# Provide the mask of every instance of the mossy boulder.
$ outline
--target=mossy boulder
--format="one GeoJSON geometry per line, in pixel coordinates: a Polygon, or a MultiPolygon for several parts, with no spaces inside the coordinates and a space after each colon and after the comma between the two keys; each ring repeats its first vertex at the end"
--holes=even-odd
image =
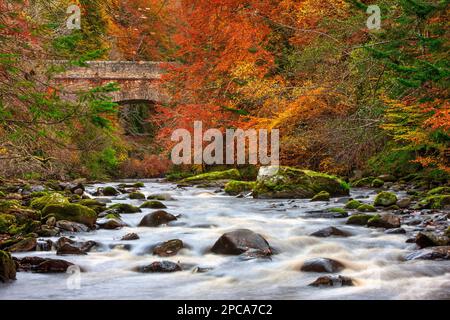
{"type": "Polygon", "coordinates": [[[135,206],[129,204],[123,203],[119,203],[121,204],[115,204],[108,208],[110,209],[114,209],[116,212],[121,213],[127,214],[128,213],[137,213],[141,212],[141,209],[135,206]]]}
{"type": "Polygon", "coordinates": [[[153,201],[147,201],[140,206],[140,208],[153,209],[163,209],[168,207],[161,202],[156,200],[151,200],[153,201]]]}
{"type": "Polygon", "coordinates": [[[367,225],[368,221],[372,218],[373,218],[373,215],[363,214],[356,214],[351,216],[347,219],[346,224],[351,225],[367,225]]]}
{"type": "Polygon", "coordinates": [[[180,181],[183,183],[198,184],[200,184],[208,181],[225,180],[238,180],[242,177],[237,169],[229,169],[231,170],[221,171],[217,171],[205,173],[186,178],[180,181]]]}
{"type": "Polygon", "coordinates": [[[450,187],[446,187],[447,186],[443,187],[439,187],[432,189],[427,192],[427,194],[431,196],[434,195],[450,195],[450,187]]]}
{"type": "Polygon", "coordinates": [[[12,210],[16,209],[21,208],[21,203],[17,200],[0,200],[0,212],[6,213],[12,210]]]}
{"type": "Polygon", "coordinates": [[[16,280],[16,265],[11,256],[10,253],[4,251],[0,251],[0,282],[6,282],[12,280],[16,280]]]}
{"type": "Polygon", "coordinates": [[[94,199],[83,199],[77,202],[77,203],[84,206],[91,208],[93,210],[98,214],[102,212],[106,209],[106,203],[100,202],[94,199]]]}
{"type": "Polygon", "coordinates": [[[243,192],[248,192],[252,191],[255,186],[256,182],[240,181],[232,180],[225,185],[225,192],[228,194],[233,195],[237,195],[243,192]]]}
{"type": "Polygon", "coordinates": [[[348,217],[348,213],[345,209],[341,208],[329,208],[327,211],[335,214],[333,216],[336,218],[343,218],[348,217]]]}
{"type": "Polygon", "coordinates": [[[42,210],[42,216],[54,216],[57,221],[62,220],[66,220],[83,224],[89,227],[94,227],[97,217],[97,213],[93,210],[85,206],[78,204],[54,204],[48,205],[42,210]]]}
{"type": "Polygon", "coordinates": [[[419,206],[422,208],[437,209],[446,209],[450,207],[450,195],[432,195],[434,196],[429,196],[419,202],[419,206]]]}
{"type": "Polygon", "coordinates": [[[374,177],[367,177],[351,182],[351,186],[354,187],[360,188],[363,187],[370,187],[372,183],[372,181],[376,178],[374,177]]]}
{"type": "Polygon", "coordinates": [[[360,201],[356,200],[350,200],[346,203],[345,208],[350,209],[356,209],[363,204],[360,201]]]}
{"type": "Polygon", "coordinates": [[[145,195],[143,193],[137,192],[132,192],[131,194],[130,192],[129,198],[135,200],[141,200],[146,199],[145,195]]]}
{"type": "Polygon", "coordinates": [[[373,180],[371,184],[371,187],[376,188],[381,188],[384,184],[385,182],[382,180],[377,178],[373,180]]]}
{"type": "Polygon", "coordinates": [[[14,215],[8,214],[0,214],[0,234],[4,234],[11,233],[10,230],[16,226],[16,218],[14,215]]]}
{"type": "Polygon", "coordinates": [[[253,191],[254,198],[311,198],[318,193],[322,191],[328,192],[332,196],[342,196],[349,195],[349,187],[347,183],[337,177],[308,170],[304,170],[290,167],[275,167],[262,167],[260,169],[257,181],[253,191]]]}
{"type": "Polygon", "coordinates": [[[105,196],[117,196],[119,193],[119,191],[113,187],[109,186],[107,186],[102,189],[100,193],[104,195],[105,196]]]}
{"type": "Polygon", "coordinates": [[[375,206],[379,206],[388,207],[396,204],[398,199],[397,200],[397,196],[394,193],[388,192],[383,191],[383,192],[378,193],[375,199],[374,204],[375,206]]]}
{"type": "Polygon", "coordinates": [[[30,207],[36,210],[40,210],[44,209],[47,205],[65,205],[69,204],[69,199],[64,196],[58,193],[52,193],[38,198],[32,199],[30,207]]]}
{"type": "Polygon", "coordinates": [[[311,202],[320,201],[329,201],[330,199],[330,195],[329,193],[325,191],[322,191],[318,193],[311,199],[311,202]]]}
{"type": "Polygon", "coordinates": [[[376,208],[374,206],[367,204],[364,204],[360,205],[357,209],[357,211],[362,212],[376,212],[376,208]]]}

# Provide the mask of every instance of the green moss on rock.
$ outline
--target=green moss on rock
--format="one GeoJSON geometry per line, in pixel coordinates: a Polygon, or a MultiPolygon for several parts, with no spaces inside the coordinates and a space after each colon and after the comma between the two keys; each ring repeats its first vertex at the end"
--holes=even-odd
{"type": "Polygon", "coordinates": [[[102,194],[105,196],[117,196],[119,194],[119,190],[118,192],[114,187],[108,186],[104,188],[103,187],[102,194]]]}
{"type": "Polygon", "coordinates": [[[228,194],[233,195],[237,195],[243,192],[247,192],[252,191],[256,184],[256,182],[240,181],[232,180],[225,185],[225,192],[228,194]]]}
{"type": "Polygon", "coordinates": [[[349,194],[349,187],[347,183],[340,179],[334,176],[317,172],[289,167],[261,167],[259,175],[253,193],[255,198],[311,198],[316,194],[322,191],[328,192],[332,196],[343,196],[349,194]]]}
{"type": "Polygon", "coordinates": [[[98,214],[102,212],[106,209],[106,203],[103,203],[98,201],[94,199],[83,199],[77,202],[77,203],[84,206],[91,208],[93,210],[98,214]]]}
{"type": "Polygon", "coordinates": [[[383,192],[378,193],[375,199],[374,204],[375,206],[379,206],[388,207],[396,204],[398,199],[397,200],[397,196],[394,193],[388,192],[383,191],[383,192]]]}
{"type": "Polygon", "coordinates": [[[21,208],[21,203],[17,200],[0,200],[0,212],[2,212],[6,213],[10,210],[13,209],[21,208]]]}
{"type": "Polygon", "coordinates": [[[66,220],[80,223],[92,227],[94,226],[97,218],[96,212],[88,207],[77,204],[53,204],[51,205],[47,205],[42,211],[43,216],[48,216],[52,215],[58,220],[66,220]]]}
{"type": "Polygon", "coordinates": [[[36,210],[40,210],[44,209],[47,205],[54,205],[59,204],[64,205],[69,204],[69,200],[65,197],[62,195],[58,193],[52,193],[38,198],[36,198],[31,201],[31,208],[32,208],[36,210]]]}
{"type": "Polygon", "coordinates": [[[363,204],[360,201],[356,200],[350,200],[346,203],[345,208],[350,209],[356,209],[363,204]]]}
{"type": "Polygon", "coordinates": [[[311,199],[312,202],[319,201],[329,201],[330,199],[330,195],[329,193],[325,191],[322,191],[318,193],[311,199]]]}
{"type": "Polygon", "coordinates": [[[432,196],[427,197],[418,203],[421,208],[440,209],[445,209],[449,207],[450,207],[450,195],[434,195],[432,196]]]}
{"type": "Polygon", "coordinates": [[[379,188],[383,186],[385,182],[383,180],[376,178],[378,179],[374,179],[371,184],[371,187],[375,188],[379,188]]]}
{"type": "Polygon", "coordinates": [[[161,209],[168,208],[162,202],[155,200],[151,201],[147,201],[140,206],[140,208],[153,209],[161,209]]]}
{"type": "Polygon", "coordinates": [[[450,195],[450,187],[439,187],[432,189],[427,192],[427,194],[431,196],[434,195],[450,195]]]}
{"type": "Polygon", "coordinates": [[[362,187],[370,187],[372,183],[372,181],[376,178],[374,177],[366,177],[352,182],[351,185],[353,187],[361,188],[362,187]]]}
{"type": "Polygon", "coordinates": [[[2,234],[10,233],[10,229],[15,226],[16,222],[16,218],[14,215],[8,214],[0,214],[0,234],[4,233],[2,234]]]}
{"type": "Polygon", "coordinates": [[[139,192],[132,192],[131,194],[130,192],[129,198],[132,199],[137,200],[141,200],[146,198],[144,194],[139,192]]]}
{"type": "Polygon", "coordinates": [[[10,253],[4,251],[0,251],[0,282],[5,282],[16,279],[16,266],[10,254],[10,253]]]}
{"type": "Polygon", "coordinates": [[[181,181],[181,182],[188,183],[201,183],[206,181],[225,180],[239,180],[241,177],[239,171],[236,169],[229,169],[231,170],[221,171],[217,171],[205,173],[186,178],[181,181]]]}
{"type": "Polygon", "coordinates": [[[360,205],[357,209],[357,211],[362,212],[376,212],[376,208],[371,205],[365,204],[360,205]]]}
{"type": "Polygon", "coordinates": [[[123,203],[119,203],[121,204],[115,204],[108,208],[111,209],[115,209],[117,212],[122,213],[137,213],[141,212],[141,209],[135,206],[129,204],[123,203]]]}
{"type": "Polygon", "coordinates": [[[351,216],[347,219],[347,220],[346,224],[351,225],[367,225],[368,221],[372,218],[373,218],[373,215],[363,214],[356,214],[351,216]]]}

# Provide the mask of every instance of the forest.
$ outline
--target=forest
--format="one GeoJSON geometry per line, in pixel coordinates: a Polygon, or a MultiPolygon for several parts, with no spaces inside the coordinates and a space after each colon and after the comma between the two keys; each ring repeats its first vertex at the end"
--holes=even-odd
{"type": "MultiPolygon", "coordinates": [[[[449,0],[0,0],[0,282],[15,277],[15,272],[26,271],[57,274],[85,260],[62,263],[18,254],[31,251],[47,251],[61,255],[107,254],[101,250],[122,250],[136,254],[135,266],[140,273],[186,271],[195,255],[202,259],[195,272],[208,274],[221,267],[222,260],[208,260],[204,252],[213,239],[223,234],[210,250],[217,255],[237,255],[243,259],[280,259],[281,267],[291,270],[302,261],[301,272],[317,272],[319,263],[329,273],[352,269],[350,276],[320,277],[311,286],[354,286],[368,291],[342,291],[343,298],[380,298],[373,283],[382,283],[385,298],[449,299],[448,260],[450,256],[450,119],[449,0]],[[196,122],[225,136],[229,129],[278,131],[279,135],[279,171],[276,177],[267,176],[267,168],[260,164],[174,163],[172,151],[176,144],[172,134],[181,128],[194,135],[196,122]],[[167,241],[151,249],[151,254],[168,258],[180,252],[194,252],[180,256],[187,265],[164,261],[141,267],[142,246],[131,246],[99,231],[105,230],[129,230],[121,241],[167,241]],[[403,263],[410,263],[410,271],[425,289],[421,294],[413,290],[403,263]],[[334,253],[337,260],[308,264],[304,257],[317,258],[334,253]],[[129,213],[146,213],[150,209],[164,209],[150,213],[135,221],[129,213]],[[310,238],[334,238],[328,245],[311,242],[310,238]],[[318,245],[301,256],[294,248],[318,245]],[[66,233],[84,235],[75,241],[61,236],[66,233]],[[143,227],[159,227],[154,233],[138,232],[143,227]],[[193,237],[183,231],[188,226],[194,228],[193,237]],[[245,239],[246,249],[239,247],[237,239],[245,239]],[[299,222],[294,222],[293,211],[301,215],[299,222]],[[431,264],[428,269],[418,262],[424,260],[431,264]],[[246,228],[227,233],[232,226],[246,228]],[[197,243],[189,248],[183,241],[197,243]],[[173,230],[168,239],[165,229],[173,230]]],[[[259,282],[241,270],[243,262],[232,263],[229,275],[260,288],[259,282]]],[[[288,290],[280,292],[264,289],[260,293],[268,298],[305,299],[288,290]]],[[[202,288],[188,283],[178,294],[182,297],[192,291],[195,299],[203,294],[202,288]]],[[[215,298],[229,298],[230,283],[223,282],[215,298]]],[[[12,297],[29,298],[21,284],[10,289],[12,297]]],[[[259,296],[255,292],[236,289],[237,297],[251,299],[259,296]]],[[[290,270],[278,281],[290,287],[290,270]]],[[[261,279],[275,279],[271,265],[261,279]]],[[[123,271],[124,255],[112,266],[123,271]]],[[[135,276],[130,276],[129,284],[141,288],[135,276]]],[[[172,280],[162,279],[160,285],[173,286],[172,280]]],[[[117,299],[117,291],[103,292],[117,299]]],[[[83,291],[83,298],[91,299],[90,293],[83,291]]]]}

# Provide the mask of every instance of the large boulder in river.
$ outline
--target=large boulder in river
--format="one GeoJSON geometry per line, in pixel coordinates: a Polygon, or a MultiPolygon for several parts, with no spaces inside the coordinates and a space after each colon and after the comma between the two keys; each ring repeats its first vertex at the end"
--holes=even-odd
{"type": "Polygon", "coordinates": [[[312,259],[306,260],[303,264],[301,268],[301,271],[308,272],[319,272],[334,273],[340,271],[346,267],[340,262],[339,261],[327,258],[314,258],[312,259]]]}
{"type": "Polygon", "coordinates": [[[160,244],[156,246],[153,250],[153,254],[158,256],[165,257],[176,255],[180,250],[184,248],[184,242],[178,239],[173,239],[160,244]]]}
{"type": "Polygon", "coordinates": [[[273,166],[269,167],[262,167],[260,168],[256,184],[253,190],[253,196],[256,198],[311,198],[318,193],[322,191],[328,192],[331,197],[336,196],[344,196],[349,195],[349,187],[347,183],[337,177],[308,170],[303,170],[290,167],[280,167],[273,166]]]}
{"type": "Polygon", "coordinates": [[[369,219],[367,223],[368,228],[369,227],[382,228],[389,229],[394,229],[399,228],[401,224],[400,219],[400,218],[394,215],[390,214],[384,214],[382,215],[376,215],[369,219]]]}
{"type": "Polygon", "coordinates": [[[65,273],[69,267],[74,264],[64,260],[57,259],[53,259],[38,257],[26,257],[21,259],[17,259],[19,267],[19,271],[29,271],[39,273],[65,273]]]}
{"type": "Polygon", "coordinates": [[[69,204],[69,200],[65,197],[62,195],[58,193],[50,193],[52,194],[45,195],[41,197],[35,198],[32,200],[30,205],[32,209],[40,210],[44,209],[47,205],[65,205],[69,204]]]}
{"type": "Polygon", "coordinates": [[[415,241],[417,245],[421,248],[431,247],[436,246],[446,246],[450,244],[450,238],[446,236],[442,236],[429,232],[419,232],[416,236],[415,241]]]}
{"type": "Polygon", "coordinates": [[[156,227],[163,224],[166,224],[177,219],[175,216],[163,210],[158,210],[143,217],[138,226],[143,227],[156,227]]]}
{"type": "Polygon", "coordinates": [[[80,223],[92,228],[94,227],[97,217],[97,213],[93,210],[87,207],[77,204],[56,204],[52,205],[47,205],[42,211],[42,216],[48,216],[52,215],[58,220],[66,220],[80,223]]]}
{"type": "Polygon", "coordinates": [[[272,255],[272,250],[268,242],[260,235],[250,230],[246,229],[239,229],[234,231],[223,234],[216,242],[211,249],[212,252],[217,254],[232,255],[239,255],[246,252],[250,250],[259,252],[266,256],[272,255]]]}
{"type": "Polygon", "coordinates": [[[335,227],[331,226],[323,229],[321,229],[311,234],[310,235],[310,236],[319,237],[328,237],[332,236],[341,237],[347,237],[351,235],[351,234],[345,231],[339,229],[335,227]]]}
{"type": "Polygon", "coordinates": [[[9,253],[4,251],[0,251],[0,282],[5,282],[16,279],[16,266],[9,253]]]}
{"type": "Polygon", "coordinates": [[[242,177],[237,169],[229,169],[231,170],[209,172],[201,174],[186,178],[181,181],[181,183],[192,184],[204,184],[213,181],[239,180],[242,177]]]}
{"type": "Polygon", "coordinates": [[[384,191],[379,193],[378,193],[376,197],[375,196],[374,205],[377,206],[381,206],[388,207],[396,204],[397,200],[398,200],[396,195],[393,193],[384,191]]]}

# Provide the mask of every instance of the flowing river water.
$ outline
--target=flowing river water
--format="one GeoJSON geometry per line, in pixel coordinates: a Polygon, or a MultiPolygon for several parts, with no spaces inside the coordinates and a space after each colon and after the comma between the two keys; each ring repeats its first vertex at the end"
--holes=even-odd
{"type": "MultiPolygon", "coordinates": [[[[122,214],[122,220],[130,226],[117,230],[99,230],[71,235],[77,240],[95,240],[99,245],[85,256],[56,256],[55,251],[13,254],[17,257],[38,256],[67,260],[82,267],[79,288],[70,288],[67,284],[70,274],[43,274],[19,272],[16,281],[0,286],[0,299],[450,299],[450,261],[411,260],[406,262],[403,257],[415,249],[415,243],[406,243],[406,235],[385,234],[384,230],[345,225],[346,219],[312,218],[310,212],[332,207],[343,207],[346,198],[335,198],[328,202],[310,202],[306,200],[268,200],[232,197],[211,189],[193,188],[179,188],[174,184],[148,180],[140,191],[147,195],[158,193],[171,193],[175,201],[163,201],[169,213],[181,215],[177,221],[157,228],[137,227],[142,217],[155,210],[144,208],[142,213],[122,214]],[[250,229],[264,236],[279,253],[268,259],[258,259],[246,260],[238,256],[220,256],[207,251],[223,233],[240,228],[250,229]],[[333,258],[345,264],[346,268],[338,274],[354,278],[357,285],[350,287],[328,288],[316,288],[307,285],[323,274],[299,271],[303,261],[316,257],[333,258]],[[152,255],[150,248],[156,244],[171,239],[180,239],[188,246],[173,257],[163,258],[152,255]],[[137,267],[163,260],[179,262],[184,266],[184,271],[172,273],[140,273],[133,270],[137,267]],[[308,234],[328,226],[337,226],[341,229],[350,232],[352,236],[345,238],[332,237],[319,239],[308,234]],[[137,233],[141,239],[131,241],[121,241],[121,236],[132,232],[137,233]],[[204,273],[194,273],[195,267],[212,268],[204,273]]],[[[376,194],[374,190],[353,189],[351,197],[371,201],[376,194]]],[[[111,197],[112,203],[128,203],[139,206],[143,200],[130,200],[124,195],[111,197]]],[[[97,187],[116,184],[89,185],[87,192],[94,192],[97,187]]],[[[407,231],[415,227],[403,226],[407,231]]]]}

